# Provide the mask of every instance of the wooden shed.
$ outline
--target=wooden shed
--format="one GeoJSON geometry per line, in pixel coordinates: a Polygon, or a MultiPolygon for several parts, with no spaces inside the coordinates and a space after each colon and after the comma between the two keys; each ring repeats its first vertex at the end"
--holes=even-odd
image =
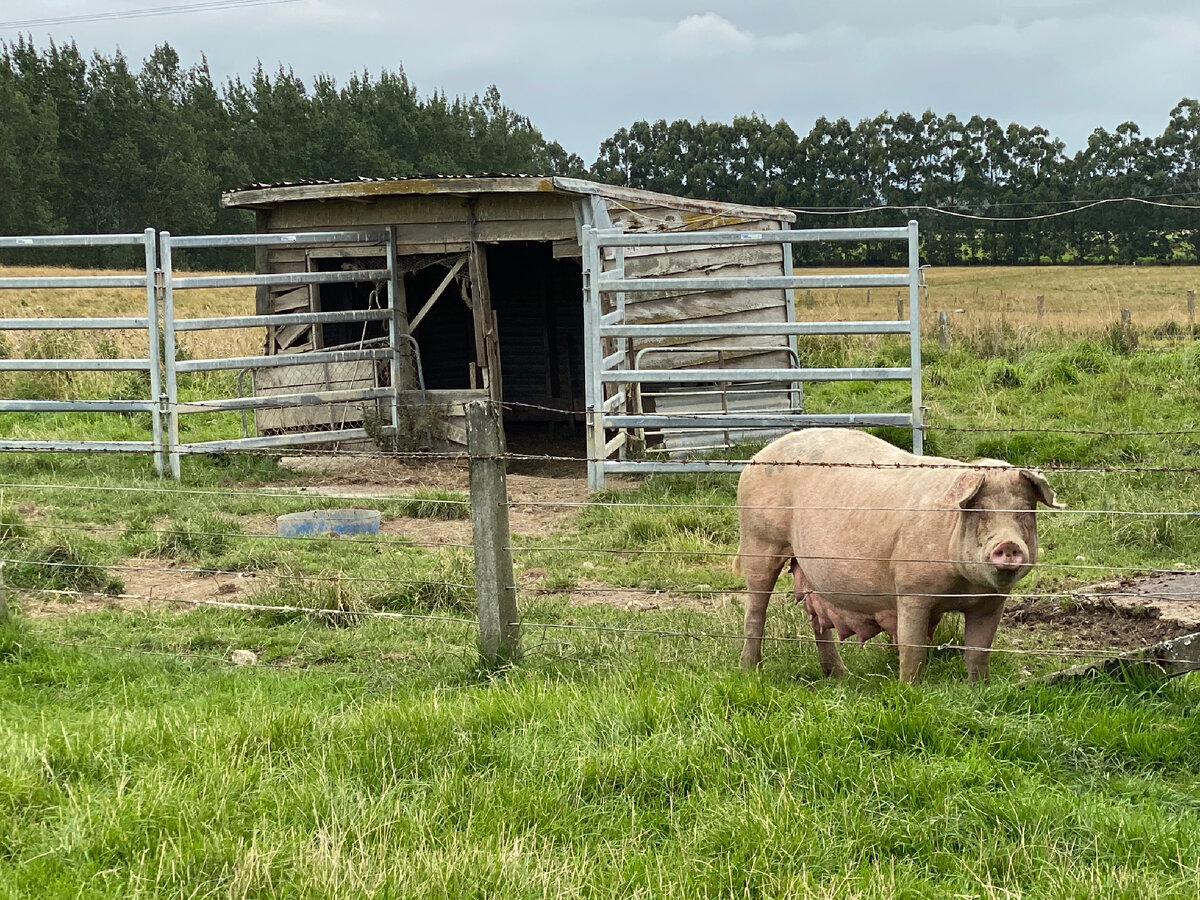
{"type": "MultiPolygon", "coordinates": [[[[620,228],[629,232],[764,231],[788,228],[795,218],[790,210],[705,201],[563,177],[481,176],[412,178],[258,185],[225,193],[222,205],[255,210],[257,229],[262,234],[389,227],[396,243],[400,320],[417,347],[413,368],[402,387],[402,408],[432,401],[450,418],[442,436],[456,443],[463,440],[462,403],[487,397],[506,402],[505,422],[581,420],[584,410],[586,353],[583,308],[582,228],[620,228]]],[[[786,290],[629,295],[626,312],[628,322],[666,322],[697,318],[712,322],[791,322],[795,311],[786,290]]],[[[622,264],[627,275],[791,275],[790,246],[745,244],[724,247],[650,247],[627,253],[622,264]]],[[[789,367],[796,362],[786,337],[770,341],[690,341],[687,353],[648,350],[643,365],[670,367],[701,365],[789,367]]],[[[257,314],[353,309],[380,301],[365,284],[259,288],[257,314]]],[[[257,268],[264,273],[378,268],[385,263],[383,246],[260,251],[257,268]]],[[[366,331],[332,323],[321,326],[295,325],[269,329],[267,354],[299,353],[386,338],[386,327],[376,322],[366,331]]],[[[295,390],[298,376],[327,390],[360,387],[380,373],[312,371],[300,367],[259,372],[254,385],[257,394],[295,390]]],[[[337,425],[363,419],[360,410],[258,410],[257,425],[264,433],[339,419],[337,425]]],[[[729,401],[681,397],[674,407],[730,408],[729,401]]]]}

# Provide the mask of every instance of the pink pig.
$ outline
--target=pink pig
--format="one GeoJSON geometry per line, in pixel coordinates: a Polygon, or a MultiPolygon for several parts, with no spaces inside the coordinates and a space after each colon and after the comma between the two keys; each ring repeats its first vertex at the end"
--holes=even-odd
{"type": "Polygon", "coordinates": [[[757,453],[740,477],[738,491],[740,546],[735,566],[746,575],[748,595],[741,666],[748,669],[758,666],[768,601],[783,567],[791,565],[797,600],[804,600],[813,624],[821,667],[828,676],[847,673],[834,642],[854,635],[863,642],[885,631],[899,647],[901,681],[919,681],[933,630],[944,613],[961,610],[965,618],[965,661],[970,681],[987,678],[990,649],[1008,593],[1037,561],[1036,504],[1064,508],[1041,473],[988,459],[965,463],[949,459],[914,456],[864,432],[817,427],[782,436],[757,453]]]}

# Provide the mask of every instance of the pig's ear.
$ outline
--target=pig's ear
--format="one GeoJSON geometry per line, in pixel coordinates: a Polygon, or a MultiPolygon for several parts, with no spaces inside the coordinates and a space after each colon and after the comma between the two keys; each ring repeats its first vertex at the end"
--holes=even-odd
{"type": "Polygon", "coordinates": [[[939,501],[939,506],[946,508],[966,508],[970,502],[978,493],[983,486],[985,474],[980,471],[971,470],[960,473],[949,488],[942,496],[939,501]]]}
{"type": "Polygon", "coordinates": [[[1066,505],[1058,500],[1055,492],[1051,487],[1042,473],[1035,469],[1022,469],[1020,474],[1033,485],[1038,501],[1048,507],[1058,509],[1065,509],[1066,505]]]}

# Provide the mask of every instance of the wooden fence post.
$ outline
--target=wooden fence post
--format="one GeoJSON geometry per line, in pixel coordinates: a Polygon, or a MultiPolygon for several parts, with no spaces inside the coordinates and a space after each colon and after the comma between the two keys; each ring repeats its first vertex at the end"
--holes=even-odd
{"type": "Polygon", "coordinates": [[[947,311],[942,310],[938,314],[939,342],[940,349],[945,350],[949,348],[950,344],[950,338],[949,319],[947,311]]]}
{"type": "Polygon", "coordinates": [[[473,536],[475,577],[479,622],[479,648],[485,664],[494,667],[503,666],[519,658],[521,652],[519,616],[516,601],[506,483],[505,447],[498,405],[491,401],[474,401],[466,405],[468,450],[470,460],[469,481],[473,536]]]}
{"type": "Polygon", "coordinates": [[[897,293],[896,301],[897,305],[897,320],[905,320],[904,309],[904,302],[902,293],[897,293]]]}
{"type": "Polygon", "coordinates": [[[1194,325],[1195,319],[1195,294],[1194,290],[1187,290],[1187,305],[1189,325],[1194,325]]]}
{"type": "Polygon", "coordinates": [[[1036,301],[1037,307],[1037,320],[1039,324],[1041,324],[1044,316],[1044,312],[1045,300],[1044,295],[1037,295],[1036,301]]]}

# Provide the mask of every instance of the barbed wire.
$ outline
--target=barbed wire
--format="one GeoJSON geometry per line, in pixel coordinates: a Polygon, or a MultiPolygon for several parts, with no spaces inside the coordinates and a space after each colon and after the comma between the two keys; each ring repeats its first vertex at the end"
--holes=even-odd
{"type": "Polygon", "coordinates": [[[267,581],[275,579],[287,581],[345,583],[369,583],[410,586],[434,586],[473,590],[475,585],[429,579],[407,579],[392,577],[351,576],[340,573],[335,575],[277,572],[261,572],[254,570],[225,570],[216,568],[164,566],[143,566],[119,563],[79,562],[66,562],[12,558],[0,558],[0,565],[19,565],[48,568],[82,570],[95,569],[113,571],[168,573],[213,577],[220,576],[243,578],[260,578],[267,581]]]}
{"type": "Polygon", "coordinates": [[[1075,208],[1042,214],[1023,216],[984,216],[922,204],[902,205],[882,205],[873,207],[843,208],[839,210],[822,208],[784,207],[794,212],[810,215],[834,216],[839,215],[854,215],[881,211],[926,212],[974,221],[993,222],[1026,222],[1052,219],[1076,214],[1094,208],[1110,204],[1131,202],[1154,207],[1185,210],[1200,210],[1200,205],[1162,202],[1139,197],[1118,197],[1091,201],[1075,208]]]}
{"type": "MultiPolygon", "coordinates": [[[[0,557],[0,563],[46,568],[168,573],[203,576],[219,576],[342,583],[377,583],[450,587],[473,590],[475,585],[429,579],[404,579],[393,577],[354,576],[345,574],[327,575],[249,570],[228,570],[208,567],[146,566],[123,563],[67,562],[0,557]]],[[[723,558],[896,563],[930,565],[973,566],[987,565],[982,559],[958,559],[851,556],[841,554],[834,556],[789,553],[781,554],[755,554],[721,549],[689,550],[669,550],[626,548],[509,546],[502,549],[515,553],[540,553],[545,552],[604,553],[626,556],[706,556],[723,558]]],[[[1144,575],[1200,575],[1200,570],[1193,568],[1170,569],[1079,563],[1052,563],[1039,561],[1029,564],[1030,569],[1068,570],[1110,572],[1129,572],[1144,575]]]]}
{"type": "MultiPolygon", "coordinates": [[[[720,459],[708,458],[687,460],[688,464],[713,467],[713,474],[738,474],[721,468],[736,464],[749,468],[762,467],[785,468],[860,469],[880,471],[926,470],[937,469],[959,471],[995,471],[999,467],[978,462],[949,460],[933,463],[920,461],[920,456],[913,462],[872,462],[793,460],[720,459]]],[[[1025,466],[1011,464],[1013,468],[1034,468],[1040,471],[1070,474],[1200,474],[1200,466],[1163,466],[1085,465],[1046,462],[1025,466]]],[[[121,492],[199,494],[230,496],[231,492],[196,489],[139,486],[78,485],[0,482],[0,488],[8,487],[45,490],[62,489],[85,489],[121,492]]],[[[504,453],[462,458],[496,462],[516,461],[522,462],[612,463],[609,458],[522,453],[504,453]]],[[[426,500],[420,497],[381,495],[379,502],[437,502],[465,504],[469,501],[447,500],[426,500]]],[[[291,498],[322,495],[266,491],[256,492],[244,491],[242,495],[281,498],[291,498]]],[[[362,499],[364,495],[347,495],[329,499],[362,499]]]]}
{"type": "Polygon", "coordinates": [[[190,488],[173,488],[150,485],[116,485],[20,482],[0,482],[0,489],[51,490],[73,490],[96,491],[108,493],[124,493],[230,497],[247,497],[289,500],[302,500],[309,502],[325,500],[366,501],[385,503],[418,504],[429,504],[453,506],[470,506],[470,500],[442,499],[408,495],[330,494],[319,491],[306,493],[283,490],[238,490],[227,488],[219,490],[190,488]]]}
{"type": "MultiPolygon", "coordinates": [[[[683,587],[664,588],[648,587],[596,586],[540,587],[518,584],[509,587],[519,593],[552,596],[564,594],[639,594],[650,596],[672,595],[677,596],[724,596],[745,594],[750,592],[744,587],[717,588],[683,587]]],[[[1123,593],[1116,589],[1108,591],[1081,589],[1071,591],[1040,591],[1005,594],[1005,600],[1074,599],[1094,600],[1114,596],[1130,596],[1142,598],[1148,601],[1164,599],[1167,595],[1147,593],[1123,593]]],[[[896,598],[899,592],[859,590],[798,590],[783,588],[776,588],[768,592],[772,596],[795,597],[797,602],[803,602],[810,595],[838,597],[896,598]]],[[[902,591],[902,596],[929,599],[976,599],[997,595],[985,593],[941,593],[902,591]]],[[[1200,591],[1172,591],[1170,597],[1200,597],[1200,591]]]]}
{"type": "MultiPolygon", "coordinates": [[[[477,620],[456,617],[401,613],[381,610],[359,609],[336,609],[287,605],[263,605],[230,601],[178,598],[156,598],[138,595],[120,595],[112,599],[131,599],[254,612],[282,612],[332,618],[424,620],[435,622],[478,626],[477,620]]],[[[746,635],[739,633],[641,628],[585,623],[567,623],[526,620],[506,623],[508,627],[593,631],[642,636],[713,640],[744,641],[746,635]]],[[[994,654],[1096,658],[1120,656],[1130,652],[1129,648],[1110,647],[1088,648],[1062,648],[972,647],[955,643],[906,643],[890,642],[887,647],[960,651],[972,650],[994,654]]],[[[765,642],[818,645],[835,642],[801,634],[780,636],[764,634],[761,639],[765,642]]],[[[100,597],[109,596],[92,592],[15,588],[20,593],[45,593],[81,597],[100,597]]],[[[877,642],[873,646],[883,648],[884,644],[877,642]]],[[[861,647],[869,642],[860,642],[861,647]]]]}
{"type": "MultiPolygon", "coordinates": [[[[822,511],[867,512],[928,512],[937,513],[977,511],[991,513],[1029,513],[1031,509],[1019,508],[990,508],[977,510],[932,506],[889,506],[849,505],[841,506],[802,504],[781,504],[767,505],[730,503],[710,504],[688,502],[685,509],[717,510],[822,511]]],[[[542,501],[510,500],[507,505],[511,508],[525,507],[542,508],[680,509],[680,503],[623,502],[619,501],[542,501]]],[[[1039,516],[1050,514],[1093,515],[1147,517],[1200,517],[1200,510],[1167,511],[1102,509],[1043,508],[1036,511],[1039,516]]]]}
{"type": "MultiPolygon", "coordinates": [[[[504,548],[515,553],[559,552],[570,553],[602,553],[629,556],[707,556],[727,558],[758,559],[790,559],[801,560],[959,565],[981,565],[981,560],[892,557],[848,556],[843,554],[834,556],[788,553],[781,554],[747,553],[732,550],[716,549],[679,550],[673,549],[542,546],[519,547],[515,545],[504,548]]],[[[1052,563],[1039,561],[1030,565],[1034,569],[1054,569],[1111,572],[1128,572],[1146,575],[1200,575],[1200,569],[1193,568],[1175,569],[1160,569],[1141,566],[1127,566],[1078,563],[1052,563]]]]}
{"type": "MultiPolygon", "coordinates": [[[[86,533],[136,535],[164,537],[211,537],[294,542],[298,539],[326,538],[340,544],[360,544],[368,546],[392,546],[400,548],[433,549],[468,549],[473,547],[473,543],[440,542],[419,541],[403,537],[393,538],[382,535],[365,537],[332,533],[306,535],[300,538],[275,534],[198,530],[182,528],[151,529],[147,528],[125,528],[71,524],[35,523],[23,522],[17,527],[49,531],[68,531],[86,533]]],[[[469,520],[460,519],[450,520],[439,519],[431,521],[446,522],[460,522],[470,528],[469,520]]]]}
{"type": "MultiPolygon", "coordinates": [[[[745,511],[860,512],[951,513],[977,511],[998,514],[1027,514],[1031,509],[997,507],[978,510],[939,506],[900,506],[777,504],[700,503],[688,502],[686,510],[745,511]]],[[[277,534],[167,527],[155,528],[98,526],[67,523],[38,523],[22,522],[20,527],[48,530],[80,531],[134,535],[176,536],[180,535],[275,540],[292,540],[296,538],[277,534]]],[[[592,500],[567,501],[508,500],[508,508],[583,509],[681,509],[678,503],[633,502],[592,500]]],[[[1074,515],[1151,518],[1200,518],[1200,510],[1150,510],[1055,508],[1038,508],[1037,515],[1074,515]]],[[[363,538],[325,533],[305,537],[331,537],[341,543],[355,543],[417,547],[469,547],[473,545],[447,542],[424,543],[403,537],[391,538],[382,535],[363,538]]],[[[470,524],[469,518],[401,515],[396,517],[430,522],[470,524]]],[[[389,498],[360,497],[353,495],[342,498],[314,494],[303,497],[322,499],[368,500],[381,503],[391,502],[389,498]]],[[[212,492],[226,498],[242,496],[236,491],[212,492]]],[[[425,502],[419,498],[398,498],[403,502],[425,502]]],[[[469,505],[469,501],[445,501],[452,504],[469,505]]],[[[73,486],[61,485],[53,488],[69,490],[73,486]]],[[[263,496],[252,493],[247,496],[263,496]]]]}

